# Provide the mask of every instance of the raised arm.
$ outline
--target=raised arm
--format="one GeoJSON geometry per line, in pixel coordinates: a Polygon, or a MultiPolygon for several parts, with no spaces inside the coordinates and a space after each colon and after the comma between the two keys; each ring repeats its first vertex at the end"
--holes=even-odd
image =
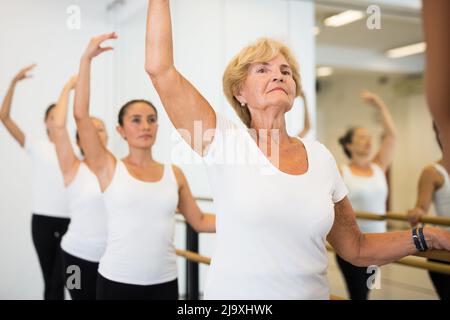
{"type": "Polygon", "coordinates": [[[419,181],[418,188],[418,192],[416,204],[414,208],[408,211],[408,217],[411,225],[415,226],[418,224],[420,217],[427,214],[430,208],[432,201],[434,192],[440,187],[439,180],[439,175],[436,170],[433,166],[427,166],[422,172],[419,181]]]}
{"type": "Polygon", "coordinates": [[[204,213],[201,211],[192,195],[188,182],[181,169],[175,166],[173,166],[178,185],[179,185],[179,199],[178,208],[181,214],[183,214],[188,224],[197,232],[212,233],[216,232],[215,223],[215,215],[211,214],[204,213]]]}
{"type": "Polygon", "coordinates": [[[204,150],[212,140],[212,135],[208,136],[211,139],[203,141],[203,134],[205,130],[214,129],[216,122],[215,113],[213,109],[210,105],[191,83],[184,78],[175,68],[173,58],[172,32],[169,1],[167,0],[149,0],[148,7],[145,67],[168,115],[175,128],[187,130],[191,136],[182,135],[186,141],[198,154],[202,155],[204,150]],[[199,127],[197,130],[194,130],[196,122],[199,127]]]}
{"type": "Polygon", "coordinates": [[[301,138],[305,137],[307,135],[311,128],[310,119],[308,108],[307,100],[305,95],[304,94],[302,91],[301,96],[303,100],[304,110],[304,125],[302,131],[297,135],[301,138]]]}
{"type": "Polygon", "coordinates": [[[91,169],[98,176],[102,190],[104,190],[110,179],[114,170],[115,160],[112,154],[102,144],[94,124],[91,119],[89,112],[90,86],[90,76],[92,60],[101,53],[114,49],[111,47],[101,47],[102,43],[110,39],[117,39],[116,33],[110,33],[92,38],[81,59],[80,64],[78,79],[76,86],[74,109],[74,115],[80,139],[80,144],[85,156],[86,161],[91,169]]]}
{"type": "MultiPolygon", "coordinates": [[[[356,223],[355,216],[349,200],[347,197],[335,204],[335,221],[327,239],[340,257],[356,266],[366,267],[372,265],[382,265],[396,261],[406,256],[414,254],[418,252],[415,246],[412,238],[411,231],[403,231],[373,234],[363,234],[356,223]]],[[[425,238],[429,249],[442,249],[450,251],[450,232],[437,228],[427,227],[423,229],[425,238]]]]}
{"type": "Polygon", "coordinates": [[[450,39],[449,35],[450,25],[450,1],[446,0],[423,0],[423,19],[424,33],[426,41],[426,96],[428,104],[434,120],[439,130],[443,148],[444,160],[444,165],[450,175],[450,94],[449,90],[450,82],[450,39]]]}
{"type": "Polygon", "coordinates": [[[365,102],[373,106],[380,112],[384,129],[383,138],[379,149],[373,160],[373,162],[377,163],[385,172],[392,163],[395,149],[397,136],[397,131],[394,122],[390,113],[387,107],[383,101],[375,94],[367,91],[363,91],[361,95],[365,102]]]}
{"type": "Polygon", "coordinates": [[[25,136],[23,132],[13,120],[10,116],[10,112],[14,93],[16,85],[20,80],[26,79],[31,77],[28,73],[35,67],[34,63],[33,65],[28,66],[18,72],[11,82],[6,95],[4,98],[0,112],[0,119],[5,126],[8,131],[15,140],[19,143],[21,147],[24,147],[25,141],[25,136]]]}
{"type": "Polygon", "coordinates": [[[61,93],[53,112],[53,122],[51,127],[49,128],[54,142],[60,168],[63,174],[64,182],[66,186],[70,184],[75,176],[80,162],[76,156],[72,146],[66,126],[68,103],[70,93],[75,87],[77,79],[77,76],[73,76],[65,85],[61,93]]]}

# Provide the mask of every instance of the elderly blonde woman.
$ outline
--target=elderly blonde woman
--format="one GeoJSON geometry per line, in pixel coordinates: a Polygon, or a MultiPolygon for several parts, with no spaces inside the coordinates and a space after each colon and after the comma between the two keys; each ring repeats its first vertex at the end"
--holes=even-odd
{"type": "Polygon", "coordinates": [[[347,197],[347,190],[341,179],[334,159],[328,150],[318,142],[291,137],[286,133],[285,114],[292,108],[294,99],[302,92],[298,66],[289,49],[276,41],[263,39],[243,49],[228,65],[223,78],[224,91],[230,103],[248,130],[240,130],[239,126],[219,115],[202,96],[174,67],[169,0],[149,0],[146,47],[146,69],[175,128],[191,133],[183,136],[195,151],[203,157],[206,164],[215,204],[217,241],[216,251],[212,260],[205,291],[205,299],[329,299],[326,240],[330,242],[340,256],[355,265],[364,266],[385,264],[415,253],[422,247],[450,249],[450,233],[436,228],[427,227],[415,238],[410,231],[375,234],[362,234],[357,226],[352,208],[347,197]],[[251,163],[229,161],[231,151],[245,150],[251,163]],[[200,131],[205,137],[199,143],[193,133],[200,131]]]}

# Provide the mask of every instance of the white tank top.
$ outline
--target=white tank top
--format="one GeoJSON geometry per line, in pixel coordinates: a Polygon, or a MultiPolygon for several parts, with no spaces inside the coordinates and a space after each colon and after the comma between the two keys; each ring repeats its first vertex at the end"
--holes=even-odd
{"type": "Polygon", "coordinates": [[[137,179],[130,175],[123,161],[117,160],[115,172],[110,185],[103,194],[108,216],[108,237],[106,251],[100,262],[99,271],[102,276],[110,280],[127,284],[142,285],[152,285],[171,281],[177,278],[177,271],[176,256],[174,244],[175,218],[175,213],[178,202],[178,185],[170,164],[165,165],[162,179],[157,182],[145,182],[137,179]]]}
{"type": "Polygon", "coordinates": [[[306,139],[302,139],[308,155],[308,171],[301,175],[291,175],[277,169],[265,156],[245,128],[241,129],[231,121],[217,114],[215,136],[204,158],[206,165],[214,202],[214,211],[216,215],[216,248],[208,274],[205,290],[205,299],[329,299],[329,288],[327,276],[328,259],[326,247],[326,237],[332,227],[334,219],[334,203],[341,201],[347,195],[347,190],[340,176],[334,159],[329,151],[320,143],[306,139]]]}
{"type": "MultiPolygon", "coordinates": [[[[342,168],[343,179],[349,191],[348,199],[350,200],[354,211],[361,211],[384,215],[386,212],[386,204],[388,193],[388,188],[385,175],[382,169],[375,163],[371,163],[371,167],[373,172],[372,176],[367,177],[363,176],[354,175],[351,171],[348,165],[343,165],[342,168]]],[[[362,219],[357,219],[358,225],[363,233],[382,233],[387,231],[386,221],[374,221],[362,219]]]]}
{"type": "Polygon", "coordinates": [[[67,195],[62,174],[60,169],[54,144],[47,140],[42,140],[34,141],[26,137],[24,147],[26,151],[32,158],[32,213],[53,217],[64,218],[70,218],[70,213],[68,203],[67,195]]]}
{"type": "Polygon", "coordinates": [[[61,246],[63,250],[72,255],[85,260],[93,262],[99,262],[101,257],[104,253],[106,247],[107,229],[106,211],[100,187],[96,177],[83,161],[81,162],[76,176],[72,183],[67,187],[70,209],[72,214],[68,230],[62,239],[61,246]]]}
{"type": "MultiPolygon", "coordinates": [[[[433,197],[433,201],[437,216],[450,217],[450,180],[449,175],[445,168],[439,164],[435,163],[434,166],[439,173],[444,177],[444,184],[435,192],[433,197]]],[[[450,227],[446,227],[447,230],[450,230],[450,227]]]]}

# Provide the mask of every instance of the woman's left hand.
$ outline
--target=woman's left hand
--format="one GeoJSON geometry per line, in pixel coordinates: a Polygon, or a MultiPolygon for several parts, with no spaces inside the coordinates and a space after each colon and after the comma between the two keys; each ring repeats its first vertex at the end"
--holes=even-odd
{"type": "Polygon", "coordinates": [[[441,228],[433,227],[425,227],[423,231],[426,239],[430,239],[431,240],[431,244],[429,244],[430,249],[433,249],[450,251],[450,232],[441,228]]]}

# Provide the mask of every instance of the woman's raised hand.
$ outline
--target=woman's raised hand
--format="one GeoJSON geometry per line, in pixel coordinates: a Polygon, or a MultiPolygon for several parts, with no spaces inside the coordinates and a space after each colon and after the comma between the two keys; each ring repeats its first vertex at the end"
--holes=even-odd
{"type": "Polygon", "coordinates": [[[33,76],[29,74],[30,71],[35,68],[36,64],[32,64],[22,69],[15,75],[14,80],[15,82],[20,81],[25,79],[30,78],[33,76]]]}
{"type": "Polygon", "coordinates": [[[366,90],[365,90],[361,92],[361,97],[364,101],[364,102],[373,106],[378,107],[382,106],[384,104],[381,98],[377,95],[376,94],[366,90]]]}
{"type": "Polygon", "coordinates": [[[105,34],[92,38],[87,47],[83,55],[83,59],[87,59],[90,60],[94,58],[100,54],[107,51],[113,50],[113,47],[109,46],[103,47],[101,46],[105,41],[113,39],[117,39],[117,34],[114,32],[110,33],[105,34]]]}

